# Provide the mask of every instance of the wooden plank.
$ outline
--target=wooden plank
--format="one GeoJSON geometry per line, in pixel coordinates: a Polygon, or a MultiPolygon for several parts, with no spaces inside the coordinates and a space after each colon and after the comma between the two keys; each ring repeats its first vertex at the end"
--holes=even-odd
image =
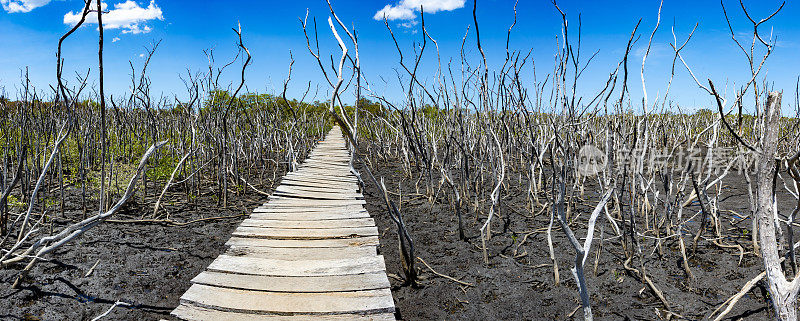
{"type": "Polygon", "coordinates": [[[300,165],[316,163],[338,165],[344,165],[349,166],[350,157],[344,155],[322,154],[318,154],[316,155],[312,155],[308,157],[310,158],[300,165]]]}
{"type": "Polygon", "coordinates": [[[283,212],[287,213],[298,212],[345,212],[359,211],[364,210],[364,203],[356,202],[361,200],[354,200],[353,202],[336,204],[335,203],[323,204],[317,203],[312,201],[326,201],[324,200],[305,200],[309,201],[305,204],[277,203],[261,208],[253,212],[283,212]]]}
{"type": "Polygon", "coordinates": [[[260,209],[253,212],[249,218],[263,219],[302,220],[340,219],[359,218],[363,218],[370,217],[368,212],[361,206],[358,206],[337,207],[333,208],[328,207],[312,208],[304,208],[300,207],[294,208],[274,208],[260,209]]]}
{"type": "Polygon", "coordinates": [[[344,163],[342,164],[329,163],[317,162],[307,162],[300,166],[299,167],[298,173],[306,172],[304,171],[308,170],[339,171],[345,174],[350,175],[350,166],[344,163]]]}
{"type": "Polygon", "coordinates": [[[354,199],[361,198],[364,196],[354,189],[350,190],[313,187],[299,187],[286,185],[282,185],[275,189],[276,194],[277,193],[302,194],[306,193],[317,194],[320,196],[341,197],[343,198],[354,199]]]}
{"type": "Polygon", "coordinates": [[[367,246],[377,246],[379,243],[378,237],[373,236],[363,237],[347,239],[334,239],[312,240],[279,240],[269,239],[247,238],[231,237],[225,244],[229,246],[273,247],[278,248],[331,248],[344,247],[367,246]]]}
{"type": "Polygon", "coordinates": [[[389,289],[348,292],[316,293],[285,293],[239,290],[195,284],[181,297],[181,302],[192,302],[204,307],[214,307],[220,310],[228,310],[236,312],[248,312],[286,314],[336,314],[351,313],[356,314],[379,313],[389,313],[394,311],[393,300],[389,289]]]}
{"type": "Polygon", "coordinates": [[[281,191],[276,191],[271,195],[286,198],[292,198],[314,200],[356,200],[361,199],[361,196],[356,194],[328,193],[325,193],[305,191],[297,191],[293,192],[281,191]]]}
{"type": "Polygon", "coordinates": [[[288,213],[293,212],[336,212],[337,210],[342,211],[356,211],[363,210],[365,205],[364,200],[352,200],[339,202],[338,205],[336,202],[330,203],[325,203],[336,200],[332,200],[296,199],[304,202],[273,202],[257,209],[260,211],[284,212],[288,213]]]}
{"type": "Polygon", "coordinates": [[[233,231],[232,235],[238,237],[260,238],[273,239],[297,239],[304,240],[327,239],[345,239],[368,236],[377,236],[378,232],[377,227],[360,227],[338,228],[323,229],[271,228],[240,226],[233,231]]]}
{"type": "Polygon", "coordinates": [[[314,155],[309,157],[309,159],[301,164],[301,166],[312,164],[317,164],[339,166],[346,166],[349,170],[350,162],[350,157],[343,155],[314,155]]]}
{"type": "Polygon", "coordinates": [[[349,156],[339,155],[312,155],[304,162],[300,164],[302,165],[316,163],[321,164],[344,165],[349,166],[349,162],[350,158],[349,156]]]}
{"type": "Polygon", "coordinates": [[[230,256],[222,254],[215,259],[207,268],[208,271],[213,271],[243,274],[277,276],[315,276],[359,274],[385,271],[384,257],[380,255],[351,259],[307,260],[280,260],[267,258],[245,257],[230,256]]]}
{"type": "Polygon", "coordinates": [[[281,207],[295,207],[299,206],[304,207],[313,207],[336,206],[358,205],[362,205],[366,204],[365,200],[359,200],[355,199],[347,200],[314,200],[277,196],[272,196],[267,204],[264,206],[268,208],[281,207]]]}
{"type": "Polygon", "coordinates": [[[295,201],[285,202],[272,202],[261,209],[289,210],[298,209],[303,209],[307,210],[311,208],[317,208],[319,212],[340,209],[348,210],[355,209],[359,207],[363,208],[365,204],[364,200],[325,200],[303,199],[295,199],[295,201]]]}
{"type": "Polygon", "coordinates": [[[362,207],[358,207],[337,208],[319,208],[314,211],[309,211],[312,209],[297,208],[290,211],[289,209],[266,209],[257,211],[249,216],[253,219],[267,219],[290,220],[306,221],[307,220],[337,220],[342,219],[365,218],[370,217],[369,213],[362,207]]]}
{"type": "MultiPolygon", "coordinates": [[[[288,216],[300,214],[314,215],[319,214],[330,214],[334,216],[342,216],[342,218],[353,217],[353,218],[360,217],[367,217],[369,216],[365,208],[361,205],[349,205],[351,206],[328,207],[324,207],[322,206],[313,208],[301,207],[272,207],[257,209],[251,215],[251,217],[263,216],[273,214],[281,216],[288,216]]],[[[306,219],[297,219],[301,221],[306,219]]]]}
{"type": "Polygon", "coordinates": [[[341,190],[347,190],[352,191],[358,189],[358,184],[354,182],[346,183],[318,182],[320,181],[311,181],[293,180],[289,179],[287,180],[282,180],[280,186],[300,187],[315,188],[319,188],[341,190]]]}
{"type": "Polygon", "coordinates": [[[285,175],[280,182],[289,181],[311,183],[328,184],[332,186],[352,184],[358,184],[358,181],[356,177],[352,175],[333,175],[329,174],[330,171],[323,171],[315,173],[309,172],[301,174],[295,173],[285,175]]]}
{"type": "Polygon", "coordinates": [[[251,219],[247,219],[241,222],[240,226],[258,227],[265,228],[284,228],[307,229],[328,229],[354,227],[362,227],[375,226],[375,221],[371,218],[356,218],[352,219],[332,220],[321,221],[285,220],[260,219],[258,220],[251,219]]]}
{"type": "Polygon", "coordinates": [[[315,147],[311,152],[321,152],[323,151],[328,152],[332,152],[336,151],[344,153],[349,153],[348,149],[344,145],[344,140],[329,140],[331,141],[326,140],[324,144],[320,144],[315,147]]]}
{"type": "Polygon", "coordinates": [[[379,272],[350,275],[318,276],[308,277],[289,277],[234,274],[206,271],[193,278],[192,283],[237,289],[257,291],[304,293],[335,292],[372,290],[389,288],[390,284],[384,271],[379,272]]]}
{"type": "Polygon", "coordinates": [[[226,255],[233,256],[242,256],[290,260],[303,259],[311,257],[318,259],[337,259],[354,258],[377,255],[377,250],[376,246],[329,247],[327,248],[289,248],[267,247],[239,245],[233,245],[226,251],[226,255]]]}
{"type": "Polygon", "coordinates": [[[357,179],[351,173],[341,174],[334,174],[330,171],[321,171],[317,173],[304,173],[294,172],[288,173],[282,178],[286,179],[290,179],[312,181],[317,181],[346,182],[353,182],[358,183],[357,179]]]}
{"type": "Polygon", "coordinates": [[[223,311],[202,307],[188,303],[181,303],[172,313],[173,316],[187,320],[220,321],[302,321],[306,320],[313,321],[342,321],[346,320],[361,321],[384,321],[395,320],[393,313],[365,314],[319,314],[315,315],[307,314],[279,315],[257,314],[223,311]]]}
{"type": "Polygon", "coordinates": [[[349,213],[366,211],[364,207],[360,205],[351,205],[331,207],[311,207],[307,208],[297,207],[283,207],[261,206],[254,209],[254,213],[317,213],[349,213]]]}
{"type": "Polygon", "coordinates": [[[287,174],[316,174],[320,173],[325,174],[332,176],[343,177],[348,177],[354,175],[351,173],[349,165],[344,164],[340,165],[321,163],[310,162],[299,166],[297,171],[289,172],[287,174]]]}
{"type": "Polygon", "coordinates": [[[285,174],[290,177],[297,176],[301,176],[328,177],[332,179],[354,179],[353,174],[349,172],[349,167],[324,167],[311,165],[309,166],[301,167],[298,171],[285,174]]]}
{"type": "Polygon", "coordinates": [[[275,187],[275,191],[290,192],[296,193],[297,192],[312,192],[334,194],[352,195],[356,196],[362,196],[361,193],[357,192],[358,188],[358,184],[353,184],[352,189],[338,187],[332,188],[329,186],[315,186],[299,185],[301,186],[293,185],[286,185],[282,184],[276,188],[275,187]]]}
{"type": "Polygon", "coordinates": [[[296,186],[333,189],[338,190],[355,190],[359,188],[358,182],[342,182],[322,181],[311,179],[313,180],[301,180],[288,178],[281,181],[281,186],[285,185],[296,186]]]}
{"type": "Polygon", "coordinates": [[[363,218],[370,218],[369,213],[365,211],[351,211],[353,212],[325,213],[268,213],[259,213],[253,214],[248,218],[255,220],[274,220],[297,221],[319,221],[324,222],[328,221],[343,220],[363,218]]]}
{"type": "Polygon", "coordinates": [[[311,177],[317,179],[322,179],[344,181],[349,181],[356,180],[356,177],[351,173],[342,169],[334,168],[306,167],[297,172],[292,172],[291,174],[287,174],[289,178],[294,177],[311,177]]]}
{"type": "Polygon", "coordinates": [[[314,148],[310,153],[310,157],[322,155],[328,155],[336,157],[340,157],[344,158],[345,156],[349,161],[349,151],[345,150],[337,149],[329,149],[322,147],[324,148],[318,148],[320,149],[314,148]]]}

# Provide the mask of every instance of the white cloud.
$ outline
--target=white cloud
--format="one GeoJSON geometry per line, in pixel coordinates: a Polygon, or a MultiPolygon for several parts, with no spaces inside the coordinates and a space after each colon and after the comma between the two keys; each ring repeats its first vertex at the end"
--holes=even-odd
{"type": "Polygon", "coordinates": [[[112,39],[112,43],[114,43],[121,40],[119,37],[115,37],[112,39]]]}
{"type": "Polygon", "coordinates": [[[406,22],[400,24],[400,26],[405,28],[409,28],[409,29],[414,27],[420,23],[416,20],[410,20],[406,22]]]}
{"type": "Polygon", "coordinates": [[[123,34],[133,34],[148,33],[152,30],[149,26],[145,25],[143,26],[145,27],[140,27],[139,24],[136,24],[132,25],[128,28],[122,31],[123,34]]]}
{"type": "MultiPolygon", "coordinates": [[[[156,5],[154,0],[151,0],[147,7],[142,7],[133,0],[127,0],[127,1],[114,5],[114,9],[107,11],[103,14],[103,24],[105,29],[122,29],[122,33],[138,34],[151,32],[152,28],[144,24],[144,23],[150,20],[164,20],[161,8],[156,5]]],[[[76,12],[68,12],[64,17],[64,23],[70,25],[76,25],[80,20],[82,12],[78,11],[76,12]]],[[[97,24],[97,18],[96,14],[90,14],[84,23],[97,24]]],[[[108,4],[102,3],[103,9],[107,10],[108,4]]],[[[91,5],[96,8],[96,3],[91,5]]]]}
{"type": "Polygon", "coordinates": [[[41,7],[48,4],[52,0],[0,0],[0,4],[2,5],[3,9],[9,13],[26,13],[31,11],[36,8],[41,7]]]}
{"type": "Polygon", "coordinates": [[[415,19],[416,17],[413,10],[405,7],[397,6],[387,5],[382,9],[380,10],[372,17],[376,20],[383,20],[385,16],[385,18],[389,20],[406,20],[415,19]]]}
{"type": "Polygon", "coordinates": [[[141,58],[144,58],[145,54],[144,53],[140,53],[138,56],[141,58]]]}
{"type": "Polygon", "coordinates": [[[464,7],[465,0],[402,0],[401,4],[407,7],[412,8],[419,9],[421,5],[426,13],[435,13],[441,11],[450,11],[464,7]]]}
{"type": "Polygon", "coordinates": [[[388,20],[412,20],[416,18],[415,12],[419,11],[421,6],[425,13],[435,13],[441,11],[450,11],[464,7],[465,0],[400,0],[400,2],[394,5],[387,5],[376,13],[373,17],[376,20],[383,20],[384,16],[388,20]]]}

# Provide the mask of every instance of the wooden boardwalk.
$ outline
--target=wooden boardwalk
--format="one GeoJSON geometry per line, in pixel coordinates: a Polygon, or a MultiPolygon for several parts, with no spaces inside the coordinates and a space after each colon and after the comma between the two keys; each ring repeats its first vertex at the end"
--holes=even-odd
{"type": "Polygon", "coordinates": [[[382,255],[377,255],[378,231],[373,220],[363,207],[365,203],[357,188],[357,180],[349,170],[349,156],[340,128],[334,127],[325,141],[318,144],[306,162],[295,171],[286,175],[267,203],[255,209],[253,214],[241,223],[227,243],[229,249],[192,280],[192,285],[182,297],[172,315],[181,319],[222,321],[237,320],[394,320],[394,305],[382,255]]]}

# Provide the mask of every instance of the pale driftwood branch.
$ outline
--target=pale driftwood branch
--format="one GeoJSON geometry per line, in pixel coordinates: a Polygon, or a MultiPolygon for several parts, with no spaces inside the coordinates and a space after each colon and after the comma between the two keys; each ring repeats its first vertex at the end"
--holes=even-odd
{"type": "Polygon", "coordinates": [[[447,275],[440,273],[436,271],[421,258],[419,256],[415,257],[421,262],[433,273],[438,276],[443,277],[457,283],[465,286],[474,287],[474,284],[462,281],[447,275]]]}
{"type": "MultiPolygon", "coordinates": [[[[114,214],[126,203],[133,194],[138,180],[145,167],[147,161],[154,152],[165,144],[167,141],[161,141],[151,146],[142,157],[134,175],[130,180],[125,192],[118,202],[109,210],[86,219],[80,222],[67,227],[57,234],[39,239],[21,254],[14,254],[14,257],[0,261],[0,267],[22,261],[27,256],[36,251],[35,257],[42,257],[59,247],[80,236],[88,230],[101,223],[114,214]]],[[[20,276],[32,268],[38,260],[34,259],[23,269],[20,276]]],[[[21,278],[18,278],[14,285],[18,285],[21,278]]]]}
{"type": "Polygon", "coordinates": [[[112,310],[118,306],[132,306],[130,305],[132,304],[121,301],[116,301],[108,310],[92,319],[92,321],[97,321],[109,315],[112,311],[112,310]]]}
{"type": "Polygon", "coordinates": [[[55,156],[59,154],[61,144],[69,134],[71,126],[70,125],[70,121],[66,121],[62,126],[59,133],[58,138],[46,163],[41,172],[31,196],[28,208],[26,212],[18,235],[17,242],[18,243],[22,242],[23,238],[24,232],[28,225],[29,219],[34,207],[38,192],[45,178],[49,168],[52,164],[55,156]]]}

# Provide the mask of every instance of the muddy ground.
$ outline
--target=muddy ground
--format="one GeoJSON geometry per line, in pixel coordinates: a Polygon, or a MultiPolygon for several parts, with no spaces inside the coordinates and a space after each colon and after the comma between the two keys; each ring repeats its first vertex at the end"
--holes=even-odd
{"type": "MultiPolygon", "coordinates": [[[[219,216],[235,216],[239,217],[207,221],[181,226],[158,224],[104,223],[88,231],[75,242],[66,244],[47,257],[53,259],[36,265],[19,290],[10,288],[23,265],[16,265],[0,270],[0,320],[90,320],[106,311],[117,301],[129,303],[131,307],[117,307],[103,320],[148,320],[171,319],[169,314],[179,303],[180,296],[189,288],[191,279],[198,274],[225,249],[224,244],[240,221],[256,207],[266,201],[266,197],[251,192],[246,195],[229,194],[229,207],[218,206],[216,196],[204,189],[206,193],[196,198],[196,206],[187,204],[185,193],[177,188],[164,199],[171,219],[180,222],[219,216]],[[96,263],[91,275],[86,275],[96,263]]],[[[138,220],[143,215],[152,213],[155,196],[164,184],[151,184],[148,189],[148,199],[143,202],[141,191],[112,219],[121,220],[138,220]]],[[[66,188],[66,218],[55,218],[54,229],[58,230],[68,223],[80,220],[82,216],[80,188],[66,188]]],[[[257,186],[260,190],[270,192],[274,183],[257,186]]]]}
{"type": "MultiPolygon", "coordinates": [[[[446,183],[432,205],[424,196],[416,194],[415,180],[403,179],[399,160],[376,164],[376,177],[384,177],[391,192],[398,194],[398,182],[403,194],[402,211],[416,246],[416,254],[438,272],[475,285],[465,286],[434,274],[418,260],[416,265],[424,279],[420,288],[405,286],[397,279],[392,279],[393,294],[399,315],[408,320],[548,320],[583,319],[576,285],[570,272],[576,254],[556,222],[553,228],[553,239],[560,275],[560,285],[554,285],[554,275],[544,232],[534,232],[520,245],[525,234],[549,226],[549,212],[533,216],[525,196],[527,182],[516,174],[509,174],[509,188],[503,190],[500,215],[493,225],[493,236],[489,245],[489,265],[484,264],[480,246],[479,229],[486,217],[487,203],[482,204],[481,220],[477,220],[471,205],[465,213],[467,241],[458,240],[456,212],[451,204],[452,195],[446,183]]],[[[645,263],[648,275],[668,300],[670,311],[690,320],[703,319],[763,270],[761,260],[750,252],[744,255],[740,264],[738,249],[723,249],[701,239],[695,257],[689,260],[695,280],[688,280],[683,272],[677,239],[673,237],[663,245],[663,256],[654,253],[654,242],[642,242],[642,250],[648,253],[645,263]]],[[[607,224],[604,230],[604,243],[595,274],[594,261],[598,246],[599,224],[586,270],[594,316],[598,320],[661,320],[667,317],[661,302],[636,278],[623,268],[624,256],[619,238],[609,240],[613,232],[607,224]]],[[[741,244],[747,252],[753,250],[748,236],[751,220],[732,219],[729,209],[746,216],[750,212],[746,186],[742,177],[732,173],[722,191],[723,227],[733,229],[729,234],[743,237],[725,239],[726,244],[741,244]]],[[[396,229],[387,212],[382,197],[373,186],[367,186],[365,195],[369,209],[382,233],[380,251],[385,256],[388,272],[393,275],[402,276],[396,229]]],[[[760,283],[737,303],[726,319],[766,320],[772,318],[764,284],[760,283]]],[[[572,214],[589,215],[598,201],[597,189],[587,188],[584,201],[578,201],[572,214]]],[[[779,210],[786,215],[794,209],[794,198],[782,189],[779,193],[779,210]]],[[[683,238],[691,248],[691,239],[697,228],[699,216],[687,225],[692,234],[683,238]]],[[[684,218],[700,211],[696,203],[684,210],[684,218]]],[[[586,235],[586,228],[575,224],[574,229],[579,238],[586,235]]]]}
{"type": "MultiPolygon", "coordinates": [[[[547,212],[532,216],[524,194],[528,184],[511,173],[508,188],[503,190],[500,215],[493,226],[494,235],[489,244],[489,266],[483,263],[478,231],[487,205],[482,203],[478,221],[472,206],[465,207],[466,242],[458,239],[456,218],[446,185],[432,203],[418,194],[413,180],[403,179],[398,161],[376,163],[375,175],[386,179],[386,184],[396,194],[402,189],[401,209],[416,245],[416,254],[437,271],[474,285],[465,286],[435,275],[418,260],[416,265],[422,275],[421,287],[402,286],[396,230],[375,187],[368,183],[365,193],[368,209],[375,218],[381,234],[380,252],[385,256],[398,316],[407,320],[488,320],[499,319],[564,320],[579,307],[577,291],[569,270],[574,261],[574,253],[556,224],[553,233],[561,282],[556,286],[547,248],[546,234],[540,231],[550,222],[547,212]]],[[[66,245],[51,255],[52,260],[38,264],[19,290],[10,288],[22,264],[0,270],[0,320],[89,320],[106,311],[116,300],[131,303],[130,307],[114,308],[107,320],[143,320],[172,319],[169,314],[189,286],[189,281],[225,249],[223,245],[243,216],[176,227],[167,225],[107,223],[92,229],[76,242],[66,245]],[[85,275],[96,264],[92,274],[85,275]]],[[[761,263],[753,254],[745,254],[740,264],[737,250],[720,248],[701,240],[697,255],[689,262],[696,279],[688,281],[682,270],[676,242],[673,238],[664,244],[664,255],[649,255],[645,263],[648,273],[670,303],[670,310],[688,319],[702,319],[762,270],[761,263]]],[[[664,317],[664,307],[639,280],[624,270],[620,238],[613,238],[607,225],[600,259],[594,274],[595,242],[587,266],[587,276],[595,318],[599,320],[657,320],[664,317]]],[[[246,196],[232,196],[230,208],[220,209],[213,194],[198,196],[196,209],[182,201],[166,205],[175,221],[184,221],[207,217],[246,214],[265,201],[265,197],[251,192],[246,196]]],[[[732,319],[762,320],[771,318],[764,287],[762,283],[743,297],[728,316],[732,319]]],[[[727,183],[723,192],[722,209],[749,213],[745,184],[727,183]]],[[[54,229],[81,218],[79,190],[70,188],[68,192],[67,217],[55,219],[54,229]]],[[[152,210],[152,198],[143,203],[140,193],[115,219],[136,219],[152,210]]],[[[727,244],[740,244],[750,251],[749,239],[744,233],[750,226],[749,219],[733,224],[726,213],[724,228],[738,228],[730,234],[744,237],[726,239],[727,244]]],[[[598,196],[594,189],[587,188],[586,196],[572,212],[587,215],[596,204],[598,196]]],[[[778,206],[785,213],[793,208],[789,194],[780,193],[778,206]]],[[[684,216],[699,210],[696,204],[686,209],[684,216]]],[[[645,242],[642,250],[652,252],[654,244],[645,242]]],[[[583,237],[585,230],[576,224],[576,233],[583,237]]],[[[265,184],[260,190],[271,191],[274,184],[265,184]]],[[[582,312],[578,310],[571,318],[580,320],[582,312]]],[[[152,197],[157,187],[154,183],[148,193],[152,197]]],[[[181,191],[176,191],[172,197],[180,199],[181,191]]],[[[740,178],[733,176],[727,182],[737,182],[740,178]]],[[[696,231],[697,227],[690,224],[689,231],[696,231]]]]}

